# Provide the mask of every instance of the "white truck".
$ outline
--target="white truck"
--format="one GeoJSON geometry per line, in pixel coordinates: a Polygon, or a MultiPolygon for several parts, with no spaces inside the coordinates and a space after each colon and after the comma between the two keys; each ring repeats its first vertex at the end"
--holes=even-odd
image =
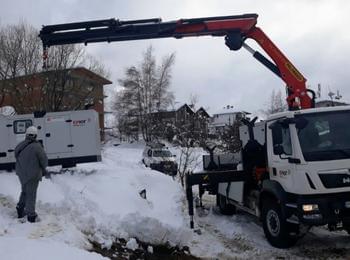
{"type": "MultiPolygon", "coordinates": [[[[188,176],[187,181],[187,193],[189,200],[193,199],[191,185],[200,184],[201,196],[205,190],[217,195],[217,203],[221,212],[225,214],[234,214],[238,208],[256,216],[261,220],[266,238],[274,247],[285,248],[294,245],[301,236],[312,226],[328,225],[329,230],[345,230],[350,234],[350,130],[350,107],[344,106],[283,112],[271,116],[265,121],[255,124],[250,122],[240,128],[240,138],[242,142],[242,149],[234,158],[242,157],[239,163],[234,163],[236,169],[221,171],[220,166],[216,161],[206,171],[188,176]]],[[[208,161],[208,155],[203,160],[208,161]]]]}
{"type": "MultiPolygon", "coordinates": [[[[243,163],[237,165],[237,169],[220,170],[220,166],[212,162],[206,172],[187,175],[186,186],[192,228],[193,226],[193,202],[192,185],[200,184],[200,195],[205,189],[217,195],[220,208],[224,211],[232,212],[235,207],[240,207],[261,218],[268,241],[274,246],[283,248],[293,245],[299,236],[303,234],[304,227],[327,224],[331,230],[341,228],[350,231],[350,160],[349,107],[331,108],[315,108],[315,92],[306,86],[306,79],[276,45],[257,24],[258,14],[245,14],[229,16],[194,18],[163,22],[160,18],[122,21],[118,19],[100,20],[42,26],[39,36],[43,44],[45,65],[48,59],[48,47],[56,45],[150,39],[173,38],[179,39],[187,37],[202,36],[224,37],[225,45],[232,51],[240,50],[243,46],[254,58],[285,82],[289,112],[273,115],[266,121],[256,126],[252,122],[248,123],[249,140],[244,141],[244,134],[240,138],[245,144],[240,154],[243,163]],[[268,57],[255,50],[245,42],[249,39],[254,40],[264,51],[268,57]],[[257,132],[257,140],[253,137],[257,132]]],[[[258,91],[252,99],[259,97],[258,91]]],[[[260,91],[266,91],[263,84],[260,91]]]]}
{"type": "Polygon", "coordinates": [[[177,174],[178,166],[175,159],[175,155],[173,155],[170,151],[164,144],[156,143],[147,143],[142,155],[142,161],[146,167],[150,167],[151,169],[159,171],[169,175],[174,176],[177,174]]]}
{"type": "Polygon", "coordinates": [[[14,150],[17,144],[25,138],[25,132],[28,127],[32,125],[38,127],[38,135],[37,139],[42,143],[48,157],[50,166],[57,165],[61,165],[65,168],[74,166],[78,163],[92,162],[101,161],[100,136],[100,132],[97,112],[94,110],[83,110],[79,111],[72,111],[43,113],[37,112],[38,113],[10,116],[6,116],[0,115],[0,170],[12,170],[15,166],[14,150]]]}

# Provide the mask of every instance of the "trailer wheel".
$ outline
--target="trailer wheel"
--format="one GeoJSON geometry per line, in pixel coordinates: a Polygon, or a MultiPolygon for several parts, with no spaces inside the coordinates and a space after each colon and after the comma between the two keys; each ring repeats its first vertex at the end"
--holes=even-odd
{"type": "Polygon", "coordinates": [[[287,222],[283,219],[280,207],[275,200],[270,199],[265,201],[263,205],[262,212],[262,219],[264,232],[267,239],[270,244],[275,247],[280,248],[288,248],[296,244],[298,238],[290,234],[293,228],[291,224],[287,222]]]}
{"type": "Polygon", "coordinates": [[[220,210],[220,213],[224,215],[232,215],[236,213],[236,207],[234,205],[227,203],[226,197],[220,194],[217,194],[217,204],[220,210]]]}

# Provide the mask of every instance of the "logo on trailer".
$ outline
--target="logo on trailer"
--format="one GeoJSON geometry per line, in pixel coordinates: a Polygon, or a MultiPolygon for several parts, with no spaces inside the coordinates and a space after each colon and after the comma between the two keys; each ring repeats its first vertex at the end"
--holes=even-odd
{"type": "Polygon", "coordinates": [[[72,122],[73,126],[84,126],[85,125],[87,120],[73,120],[72,122]]]}
{"type": "Polygon", "coordinates": [[[47,117],[46,122],[48,123],[63,122],[65,121],[65,118],[60,116],[55,116],[51,117],[47,117]]]}

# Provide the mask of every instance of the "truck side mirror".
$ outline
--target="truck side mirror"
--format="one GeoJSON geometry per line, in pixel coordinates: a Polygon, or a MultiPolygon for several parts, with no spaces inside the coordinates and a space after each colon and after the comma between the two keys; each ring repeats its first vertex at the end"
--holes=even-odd
{"type": "Polygon", "coordinates": [[[304,129],[307,125],[308,124],[308,120],[301,116],[299,117],[295,120],[295,125],[298,130],[304,129]]]}
{"type": "Polygon", "coordinates": [[[285,154],[283,146],[279,144],[278,144],[274,146],[273,149],[274,154],[279,155],[279,156],[283,154],[285,154]]]}

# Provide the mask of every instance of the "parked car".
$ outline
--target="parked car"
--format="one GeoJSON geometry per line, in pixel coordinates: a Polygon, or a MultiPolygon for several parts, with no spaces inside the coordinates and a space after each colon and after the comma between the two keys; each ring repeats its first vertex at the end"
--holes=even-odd
{"type": "Polygon", "coordinates": [[[145,165],[146,167],[150,167],[151,169],[159,171],[172,176],[175,176],[177,173],[178,166],[176,162],[175,157],[165,145],[159,143],[155,144],[151,143],[153,144],[147,144],[143,152],[142,157],[142,161],[145,165]]]}

